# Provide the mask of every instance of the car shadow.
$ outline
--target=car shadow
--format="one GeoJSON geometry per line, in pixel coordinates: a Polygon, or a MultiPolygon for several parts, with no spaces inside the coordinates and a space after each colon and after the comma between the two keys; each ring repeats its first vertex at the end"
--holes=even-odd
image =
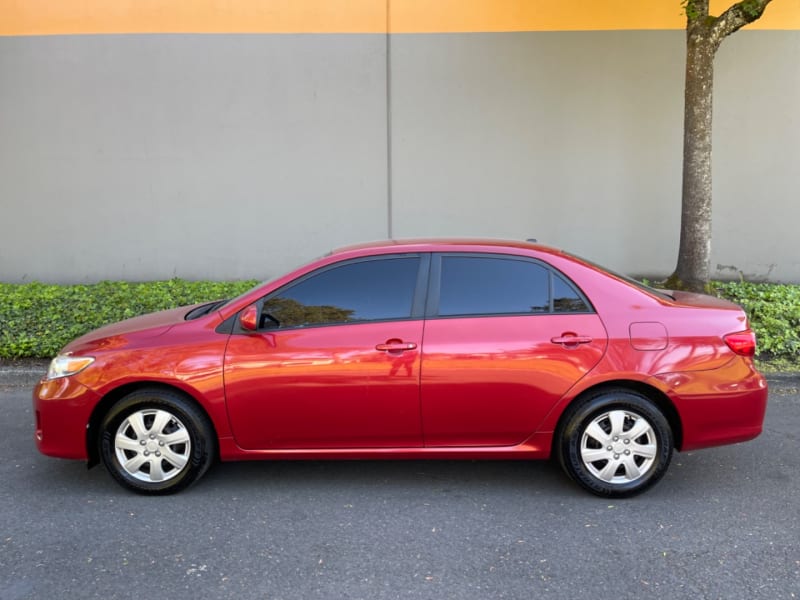
{"type": "MultiPolygon", "coordinates": [[[[554,498],[592,497],[569,479],[555,461],[455,460],[278,460],[270,461],[217,462],[199,482],[177,496],[187,494],[228,499],[231,495],[261,497],[277,494],[284,498],[294,495],[314,495],[322,493],[369,493],[377,491],[383,494],[407,496],[436,494],[483,495],[518,495],[554,498]]],[[[744,488],[768,485],[764,473],[741,464],[741,447],[732,446],[693,453],[676,453],[664,480],[639,498],[667,500],[744,492],[744,488]]],[[[27,486],[66,498],[131,496],[114,481],[102,465],[88,470],[83,462],[37,457],[27,477],[27,486]]]]}
{"type": "Polygon", "coordinates": [[[258,490],[278,486],[284,489],[318,488],[322,486],[332,486],[365,489],[374,488],[402,490],[420,489],[490,489],[532,493],[570,494],[574,487],[553,461],[474,461],[452,460],[388,460],[273,461],[217,463],[198,486],[210,490],[234,487],[239,490],[258,490]]]}

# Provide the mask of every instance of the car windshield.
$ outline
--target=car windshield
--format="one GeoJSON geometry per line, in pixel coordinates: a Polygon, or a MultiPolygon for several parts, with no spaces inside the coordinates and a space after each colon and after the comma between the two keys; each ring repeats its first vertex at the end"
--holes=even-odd
{"type": "Polygon", "coordinates": [[[587,259],[567,252],[563,252],[564,255],[571,257],[606,273],[646,292],[657,297],[667,300],[676,300],[665,290],[661,290],[645,284],[641,281],[626,275],[621,274],[614,271],[587,259]]]}
{"type": "Polygon", "coordinates": [[[215,308],[218,311],[222,310],[228,306],[237,303],[241,299],[249,294],[255,289],[276,280],[281,276],[277,276],[259,283],[255,286],[251,288],[239,295],[226,301],[215,308]]]}
{"type": "Polygon", "coordinates": [[[230,305],[237,303],[242,298],[250,294],[255,289],[266,285],[282,277],[286,274],[294,271],[304,265],[330,255],[332,253],[328,252],[325,255],[315,258],[311,261],[306,260],[281,274],[259,283],[254,287],[235,297],[226,301],[215,308],[219,311],[230,305]]]}

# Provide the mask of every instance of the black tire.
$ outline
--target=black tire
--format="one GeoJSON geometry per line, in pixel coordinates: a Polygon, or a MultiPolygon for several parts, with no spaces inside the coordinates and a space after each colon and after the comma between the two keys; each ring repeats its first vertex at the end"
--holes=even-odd
{"type": "Polygon", "coordinates": [[[179,393],[160,389],[142,389],[131,393],[114,404],[102,421],[99,438],[99,454],[104,465],[117,482],[128,489],[141,494],[160,495],[175,493],[197,481],[209,468],[216,454],[216,434],[206,414],[179,393]]]}
{"type": "Polygon", "coordinates": [[[579,485],[596,495],[611,498],[629,497],[643,492],[661,479],[669,466],[673,449],[673,436],[668,421],[660,410],[646,397],[629,389],[604,390],[568,408],[556,442],[556,452],[562,468],[579,485]]]}

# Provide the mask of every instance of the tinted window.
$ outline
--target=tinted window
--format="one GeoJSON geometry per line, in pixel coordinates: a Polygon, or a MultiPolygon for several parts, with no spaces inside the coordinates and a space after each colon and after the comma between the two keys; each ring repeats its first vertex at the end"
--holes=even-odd
{"type": "Polygon", "coordinates": [[[555,313],[572,312],[589,312],[590,310],[586,303],[570,285],[559,276],[554,274],[553,277],[553,309],[555,313]]]}
{"type": "Polygon", "coordinates": [[[520,260],[486,257],[443,256],[440,293],[439,316],[456,315],[509,314],[550,312],[549,270],[535,263],[520,260]]]}
{"type": "Polygon", "coordinates": [[[402,257],[354,262],[326,270],[280,291],[266,300],[263,310],[276,319],[282,327],[409,318],[411,314],[420,258],[414,257],[402,257]]]}

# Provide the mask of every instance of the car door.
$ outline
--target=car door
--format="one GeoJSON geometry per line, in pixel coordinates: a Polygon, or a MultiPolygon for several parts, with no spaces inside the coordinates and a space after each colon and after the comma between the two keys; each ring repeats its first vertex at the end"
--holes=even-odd
{"type": "Polygon", "coordinates": [[[425,255],[393,255],[342,262],[317,270],[271,293],[260,302],[262,328],[254,332],[234,331],[228,342],[224,364],[226,398],[233,434],[238,445],[247,449],[280,449],[418,447],[422,444],[419,405],[420,354],[423,328],[424,294],[429,256],[425,255]]]}
{"type": "Polygon", "coordinates": [[[434,254],[431,270],[431,292],[428,303],[422,362],[421,397],[424,446],[507,446],[521,443],[532,434],[555,403],[600,360],[606,348],[607,336],[604,326],[586,298],[565,277],[541,262],[523,257],[498,254],[434,254]]]}

